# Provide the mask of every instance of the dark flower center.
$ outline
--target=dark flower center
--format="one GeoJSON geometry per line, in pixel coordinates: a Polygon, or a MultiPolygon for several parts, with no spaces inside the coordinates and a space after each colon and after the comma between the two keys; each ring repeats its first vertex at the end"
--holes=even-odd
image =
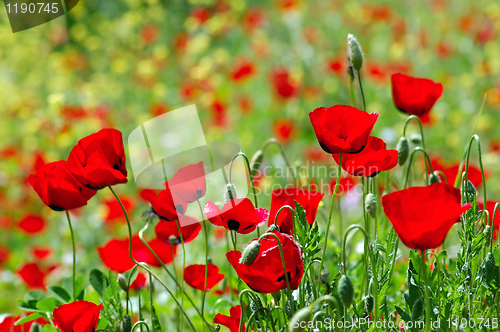
{"type": "Polygon", "coordinates": [[[231,219],[229,219],[227,225],[228,223],[228,229],[236,231],[239,229],[240,225],[240,223],[235,220],[231,219]]]}

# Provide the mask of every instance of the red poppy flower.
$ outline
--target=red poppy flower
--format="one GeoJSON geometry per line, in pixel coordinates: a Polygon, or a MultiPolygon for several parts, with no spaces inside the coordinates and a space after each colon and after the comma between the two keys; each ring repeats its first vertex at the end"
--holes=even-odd
{"type": "MultiPolygon", "coordinates": [[[[121,273],[127,271],[135,266],[129,255],[129,240],[127,239],[120,240],[116,239],[111,239],[105,246],[97,248],[103,264],[112,270],[121,273]]],[[[162,266],[155,257],[143,243],[137,235],[132,238],[132,255],[137,261],[146,263],[152,266],[162,266]]],[[[162,261],[165,265],[173,261],[173,251],[172,246],[157,239],[148,242],[149,245],[162,261]]]]}
{"type": "MultiPolygon", "coordinates": [[[[104,220],[109,223],[118,222],[121,218],[121,221],[125,222],[123,211],[119,202],[115,198],[111,198],[111,199],[104,201],[104,205],[107,207],[107,211],[105,213],[104,220]]],[[[120,199],[124,207],[128,214],[135,208],[135,203],[130,197],[126,197],[122,196],[120,199]]]]}
{"type": "MultiPolygon", "coordinates": [[[[242,306],[238,305],[231,308],[230,309],[230,315],[228,316],[220,314],[217,314],[214,318],[214,324],[217,324],[222,325],[226,327],[232,332],[238,332],[241,318],[241,307],[242,306]]],[[[245,331],[245,325],[243,322],[243,325],[242,330],[245,331]]]]}
{"type": "Polygon", "coordinates": [[[237,294],[239,293],[238,289],[234,288],[229,288],[231,287],[227,286],[223,289],[215,290],[214,293],[221,296],[225,294],[231,294],[231,291],[233,294],[237,294]]]}
{"type": "Polygon", "coordinates": [[[50,272],[56,268],[56,266],[45,267],[41,267],[36,263],[27,263],[20,268],[17,272],[27,286],[32,289],[41,289],[45,288],[45,278],[50,272]]]}
{"type": "Polygon", "coordinates": [[[287,69],[280,69],[274,70],[271,74],[271,82],[275,92],[280,98],[287,99],[292,97],[296,95],[298,91],[298,87],[297,83],[292,80],[289,73],[287,69]]]}
{"type": "MultiPolygon", "coordinates": [[[[430,159],[434,171],[439,170],[443,172],[447,180],[448,184],[454,184],[456,178],[458,174],[460,163],[454,163],[449,166],[446,165],[440,157],[430,159]]],[[[479,167],[469,162],[468,175],[468,179],[476,188],[482,185],[482,174],[479,167]]],[[[485,178],[488,179],[489,175],[489,171],[485,170],[485,178]]],[[[465,164],[462,168],[463,172],[465,169],[465,164]]],[[[441,180],[444,182],[444,179],[441,180]]]]}
{"type": "Polygon", "coordinates": [[[87,188],[82,185],[69,170],[69,166],[67,162],[63,160],[46,164],[35,173],[29,176],[28,181],[44,203],[52,209],[56,211],[60,211],[72,209],[85,206],[88,200],[95,195],[96,191],[87,188]]]}
{"type": "Polygon", "coordinates": [[[328,62],[328,69],[337,75],[344,75],[347,71],[347,63],[346,59],[342,58],[333,58],[335,59],[330,59],[328,62]]]}
{"type": "Polygon", "coordinates": [[[206,183],[204,165],[203,161],[196,164],[193,164],[180,168],[172,177],[168,182],[169,189],[186,202],[191,203],[196,201],[204,196],[206,191],[206,183]]]}
{"type": "MultiPolygon", "coordinates": [[[[184,271],[184,279],[187,284],[192,287],[199,290],[204,290],[205,282],[205,264],[195,264],[186,267],[184,271]]],[[[207,281],[207,290],[209,290],[213,287],[224,278],[224,274],[219,273],[219,268],[215,265],[209,262],[207,271],[208,276],[207,281]]]]}
{"type": "MultiPolygon", "coordinates": [[[[497,202],[496,201],[488,200],[486,204],[486,210],[488,211],[489,215],[489,224],[493,229],[493,238],[496,242],[496,240],[498,236],[500,221],[500,216],[499,218],[498,211],[496,216],[494,216],[494,208],[497,202]],[[494,218],[495,222],[494,226],[492,226],[494,218]]],[[[483,202],[478,202],[478,211],[484,210],[485,208],[483,202]]]]}
{"type": "Polygon", "coordinates": [[[30,331],[31,326],[35,321],[40,325],[44,325],[50,323],[43,318],[39,318],[33,321],[30,321],[23,324],[17,325],[15,325],[15,322],[24,317],[26,317],[24,315],[20,315],[16,317],[14,316],[8,316],[4,318],[2,322],[0,322],[0,331],[3,332],[26,332],[30,331]]]}
{"type": "Polygon", "coordinates": [[[35,234],[40,232],[45,228],[46,224],[45,220],[41,217],[29,214],[22,218],[18,225],[18,227],[28,234],[35,234]]]}
{"type": "MultiPolygon", "coordinates": [[[[342,159],[342,168],[350,174],[354,176],[360,176],[371,177],[377,175],[379,172],[388,170],[393,168],[397,165],[398,159],[398,150],[386,150],[386,143],[381,139],[376,137],[370,136],[367,144],[361,152],[356,154],[345,154],[342,159]]],[[[340,154],[334,154],[332,155],[338,165],[339,162],[340,154]]]]}
{"type": "Polygon", "coordinates": [[[85,301],[77,301],[69,304],[64,304],[54,309],[53,314],[54,324],[63,332],[91,332],[95,331],[98,323],[100,311],[101,312],[103,305],[97,305],[93,303],[85,301]]]}
{"type": "Polygon", "coordinates": [[[145,202],[149,202],[154,199],[157,195],[157,193],[155,190],[151,189],[140,189],[138,193],[139,193],[140,198],[144,200],[145,202]]]}
{"type": "Polygon", "coordinates": [[[330,154],[337,153],[358,153],[364,148],[367,143],[369,136],[378,117],[377,113],[369,114],[353,107],[345,105],[336,105],[328,108],[320,107],[309,113],[310,120],[320,145],[324,151],[330,154]]]}
{"type": "MultiPolygon", "coordinates": [[[[306,212],[306,217],[310,225],[314,224],[319,203],[325,194],[317,192],[310,192],[304,189],[292,188],[287,188],[285,189],[277,189],[272,191],[271,209],[270,211],[268,225],[271,226],[274,222],[278,210],[285,205],[288,205],[295,209],[295,205],[294,201],[296,201],[303,207],[306,212]]],[[[280,228],[282,232],[291,234],[293,231],[293,220],[291,211],[288,209],[284,209],[278,214],[277,224],[280,228]]]]}
{"type": "MultiPolygon", "coordinates": [[[[349,192],[358,182],[357,178],[354,178],[350,176],[344,176],[340,178],[338,192],[337,190],[337,195],[343,195],[349,192]]],[[[329,185],[329,192],[332,196],[337,181],[334,177],[334,179],[332,179],[329,185]]]]}
{"type": "MultiPolygon", "coordinates": [[[[196,238],[200,232],[202,227],[200,222],[193,218],[188,216],[182,216],[179,221],[179,225],[184,243],[190,242],[196,238]]],[[[172,222],[160,221],[157,225],[155,229],[156,234],[158,239],[166,243],[170,243],[170,237],[173,236],[175,237],[175,244],[181,244],[181,240],[178,228],[176,222],[172,222]]]]}
{"type": "MultiPolygon", "coordinates": [[[[281,257],[277,240],[273,237],[269,236],[262,239],[259,254],[253,263],[249,266],[239,263],[242,254],[238,251],[231,251],[226,254],[228,260],[235,270],[240,278],[253,290],[260,293],[273,293],[287,288],[281,257]]],[[[291,235],[273,231],[278,237],[282,246],[287,272],[291,289],[294,290],[298,288],[304,272],[302,257],[302,251],[299,245],[291,235]]]]}
{"type": "Polygon", "coordinates": [[[216,97],[211,106],[211,108],[213,116],[213,121],[215,126],[223,127],[226,126],[227,122],[227,106],[223,101],[216,97]]]}
{"type": "Polygon", "coordinates": [[[171,191],[168,182],[165,185],[166,189],[162,190],[154,199],[150,200],[151,205],[154,212],[158,215],[160,219],[170,221],[176,220],[183,215],[187,208],[188,204],[185,200],[179,197],[176,193],[171,191]]]}
{"type": "Polygon", "coordinates": [[[253,232],[258,227],[263,225],[269,216],[269,211],[263,208],[256,209],[250,199],[245,198],[243,199],[234,199],[224,205],[221,209],[211,201],[208,201],[204,209],[204,212],[211,223],[217,226],[222,226],[229,230],[233,230],[241,234],[247,234],[253,232]]]}
{"type": "Polygon", "coordinates": [[[255,67],[252,62],[246,59],[241,58],[237,62],[232,71],[230,76],[233,81],[242,81],[252,76],[255,72],[255,67]]]}
{"type": "Polygon", "coordinates": [[[460,215],[468,210],[472,204],[467,204],[463,206],[460,203],[461,199],[460,190],[444,183],[435,183],[428,186],[422,187],[414,187],[392,193],[382,197],[382,203],[384,211],[403,243],[408,247],[412,249],[432,249],[438,247],[444,240],[448,232],[454,224],[460,221],[460,215]]]}
{"type": "Polygon", "coordinates": [[[273,122],[273,133],[276,138],[282,143],[286,143],[290,142],[292,138],[296,135],[296,132],[295,125],[293,121],[289,119],[279,119],[274,121],[273,122]]]}
{"type": "Polygon", "coordinates": [[[10,255],[10,251],[7,247],[1,246],[0,247],[0,265],[2,265],[4,263],[9,259],[10,255]]]}
{"type": "Polygon", "coordinates": [[[393,98],[395,105],[400,111],[411,115],[415,115],[420,117],[428,114],[433,106],[443,93],[443,88],[441,84],[425,78],[417,78],[398,73],[391,75],[391,77],[393,98]]]}
{"type": "Polygon", "coordinates": [[[138,290],[139,288],[144,289],[147,285],[147,279],[145,274],[140,272],[137,275],[136,279],[130,284],[130,289],[133,290],[138,290]]]}
{"type": "Polygon", "coordinates": [[[115,129],[103,129],[98,132],[90,135],[80,140],[74,147],[70,153],[68,161],[72,166],[71,171],[84,185],[92,189],[101,189],[105,187],[127,182],[127,174],[123,141],[121,132],[115,129]]]}

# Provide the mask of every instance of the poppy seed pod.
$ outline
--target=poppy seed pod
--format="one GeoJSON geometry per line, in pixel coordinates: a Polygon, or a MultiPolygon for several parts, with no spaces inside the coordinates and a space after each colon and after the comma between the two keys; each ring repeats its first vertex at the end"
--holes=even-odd
{"type": "Polygon", "coordinates": [[[348,54],[350,62],[354,70],[358,71],[361,69],[363,61],[363,54],[360,46],[358,42],[355,37],[351,34],[349,34],[348,37],[348,54]]]}
{"type": "Polygon", "coordinates": [[[122,319],[120,325],[120,332],[130,332],[132,328],[131,320],[131,316],[129,315],[125,315],[122,319]]]}
{"type": "Polygon", "coordinates": [[[305,307],[295,313],[291,320],[289,324],[289,332],[302,332],[306,330],[308,324],[311,320],[312,316],[312,312],[310,308],[309,307],[305,307]]]}
{"type": "Polygon", "coordinates": [[[396,149],[398,152],[398,162],[400,166],[404,165],[408,157],[409,153],[409,147],[408,138],[407,140],[405,136],[401,137],[397,144],[396,149]]]}
{"type": "Polygon", "coordinates": [[[239,263],[242,264],[249,266],[254,262],[257,257],[258,257],[261,246],[260,242],[258,240],[254,240],[247,245],[243,251],[239,263]]]}
{"type": "Polygon", "coordinates": [[[353,284],[351,280],[347,275],[343,275],[340,279],[338,285],[338,293],[345,307],[349,308],[351,305],[353,301],[354,295],[354,289],[353,284]]]}
{"type": "Polygon", "coordinates": [[[421,317],[424,309],[423,302],[420,298],[416,300],[414,304],[413,304],[411,317],[413,321],[415,321],[421,317]]]}
{"type": "Polygon", "coordinates": [[[439,178],[438,173],[436,171],[432,172],[429,176],[429,184],[438,183],[440,183],[441,182],[439,178]]]}
{"type": "Polygon", "coordinates": [[[124,275],[120,273],[117,276],[117,281],[121,289],[125,291],[125,292],[128,291],[128,283],[124,275]]]}
{"type": "Polygon", "coordinates": [[[493,254],[490,250],[487,255],[483,263],[484,265],[484,269],[486,280],[489,284],[494,278],[494,277],[496,270],[495,263],[495,259],[493,254]]]}
{"type": "Polygon", "coordinates": [[[373,218],[377,217],[376,216],[377,208],[377,203],[376,198],[372,193],[368,193],[365,198],[365,209],[369,215],[373,218]]]}
{"type": "Polygon", "coordinates": [[[224,203],[227,203],[237,198],[237,193],[234,184],[230,183],[229,182],[226,186],[226,189],[224,193],[224,203]]]}
{"type": "Polygon", "coordinates": [[[257,175],[257,174],[264,157],[264,153],[263,150],[258,150],[252,157],[250,161],[250,172],[253,178],[254,177],[257,175]]]}

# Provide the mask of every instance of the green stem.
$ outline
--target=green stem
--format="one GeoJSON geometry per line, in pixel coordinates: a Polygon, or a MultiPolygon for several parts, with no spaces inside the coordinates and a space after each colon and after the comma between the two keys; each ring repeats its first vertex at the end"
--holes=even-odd
{"type": "Polygon", "coordinates": [[[430,330],[431,306],[431,300],[429,292],[429,288],[427,272],[425,261],[425,250],[421,250],[421,270],[422,276],[424,280],[425,298],[425,305],[426,303],[425,310],[425,331],[429,332],[430,330]]]}
{"type": "Polygon", "coordinates": [[[350,74],[349,72],[350,86],[350,94],[353,105],[353,107],[357,108],[357,105],[354,92],[353,81],[353,77],[354,73],[352,69],[352,67],[349,68],[350,74]]]}
{"type": "Polygon", "coordinates": [[[240,152],[236,154],[235,154],[231,160],[229,170],[229,183],[232,183],[232,168],[234,160],[240,155],[242,156],[245,161],[250,178],[251,186],[252,186],[255,208],[258,208],[258,203],[257,196],[255,188],[253,176],[251,171],[250,164],[248,158],[245,153],[241,152],[240,152]]]}
{"type": "Polygon", "coordinates": [[[420,120],[417,116],[413,115],[409,115],[411,116],[408,116],[404,124],[403,131],[403,135],[401,136],[406,136],[406,131],[408,124],[411,120],[413,120],[417,121],[420,131],[421,136],[422,144],[423,149],[426,149],[425,144],[424,134],[422,125],[420,120]]]}
{"type": "MultiPolygon", "coordinates": [[[[186,265],[186,255],[185,244],[181,230],[178,219],[175,220],[175,221],[181,243],[183,254],[183,260],[182,271],[184,272],[186,265]]],[[[183,293],[184,295],[185,291],[184,275],[183,276],[181,282],[181,304],[184,305],[184,298],[183,293]]],[[[182,316],[181,317],[180,328],[182,332],[183,328],[184,320],[182,316]]]]}
{"type": "MultiPolygon", "coordinates": [[[[483,192],[483,201],[486,206],[487,199],[486,186],[486,182],[484,170],[482,160],[481,153],[481,149],[479,136],[475,134],[471,138],[469,142],[468,149],[466,156],[465,173],[464,179],[464,183],[466,183],[468,179],[469,159],[472,146],[472,140],[476,140],[477,144],[478,154],[479,163],[482,176],[483,192]]],[[[457,176],[458,178],[459,174],[461,176],[460,172],[457,176]]]]}
{"type": "Polygon", "coordinates": [[[357,71],[358,80],[359,84],[361,93],[363,104],[363,110],[366,111],[366,103],[364,94],[362,84],[360,71],[358,69],[357,71]]]}
{"type": "Polygon", "coordinates": [[[197,200],[199,208],[200,208],[201,216],[203,219],[203,223],[205,239],[205,272],[204,277],[205,277],[201,309],[201,315],[204,320],[204,312],[206,295],[207,291],[208,273],[208,229],[206,221],[201,204],[199,200],[197,200]]]}
{"type": "Polygon", "coordinates": [[[147,332],[151,332],[150,331],[149,327],[146,322],[142,321],[139,321],[137,322],[133,325],[131,330],[132,332],[135,331],[135,328],[140,325],[142,326],[142,325],[146,327],[147,331],[147,332]]]}
{"type": "Polygon", "coordinates": [[[76,300],[76,295],[77,297],[76,290],[76,249],[75,244],[74,233],[70,217],[68,210],[65,210],[66,215],[68,222],[69,227],[70,229],[72,244],[72,256],[73,260],[72,275],[72,290],[73,300],[76,300]]]}
{"type": "MultiPolygon", "coordinates": [[[[292,168],[285,153],[281,143],[275,138],[270,138],[263,143],[261,147],[262,152],[264,152],[264,151],[267,147],[269,145],[272,143],[276,144],[279,148],[282,156],[287,166],[287,168],[292,168]]],[[[293,175],[294,179],[297,180],[297,175],[295,171],[294,170],[293,175]]]]}
{"type": "MultiPolygon", "coordinates": [[[[433,174],[433,169],[431,163],[430,158],[427,152],[423,149],[419,147],[416,147],[411,153],[406,172],[405,178],[404,185],[403,189],[406,189],[408,182],[410,172],[414,155],[417,152],[422,152],[427,160],[429,164],[431,174],[432,172],[433,174]]],[[[426,184],[428,184],[428,172],[426,172],[426,184]]],[[[425,159],[424,162],[425,164],[425,159]]]]}

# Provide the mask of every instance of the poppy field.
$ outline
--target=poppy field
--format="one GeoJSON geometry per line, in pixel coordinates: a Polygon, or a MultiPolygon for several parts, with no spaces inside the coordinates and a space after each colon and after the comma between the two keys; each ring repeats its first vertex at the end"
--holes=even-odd
{"type": "Polygon", "coordinates": [[[0,60],[0,332],[263,331],[500,331],[500,171],[500,3],[492,0],[365,1],[275,0],[101,1],[83,0],[70,12],[50,22],[22,32],[11,33],[6,16],[0,19],[3,46],[0,60]]]}

